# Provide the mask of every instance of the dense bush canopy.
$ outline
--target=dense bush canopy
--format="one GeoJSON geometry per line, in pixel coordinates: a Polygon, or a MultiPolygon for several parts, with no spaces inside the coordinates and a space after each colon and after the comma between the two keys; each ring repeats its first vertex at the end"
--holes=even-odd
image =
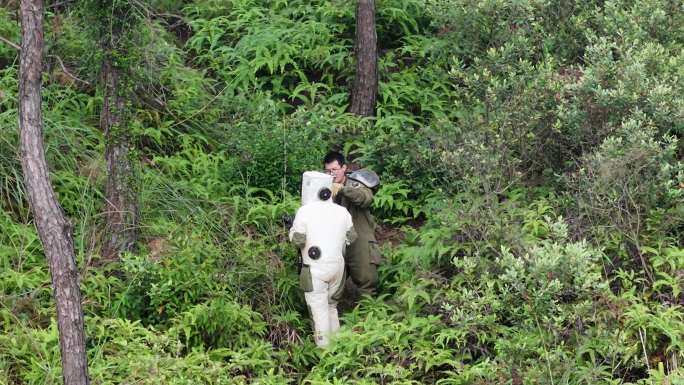
{"type": "MultiPolygon", "coordinates": [[[[93,1],[48,3],[43,90],[44,132],[53,186],[73,228],[84,302],[90,376],[93,384],[684,384],[684,217],[684,4],[678,0],[573,1],[569,0],[377,0],[379,86],[376,116],[362,119],[346,112],[354,76],[354,3],[349,1],[289,0],[215,0],[93,1]],[[287,241],[281,218],[296,211],[301,171],[321,168],[320,159],[330,148],[344,149],[356,163],[377,170],[383,182],[373,201],[385,260],[380,270],[380,294],[344,311],[341,331],[327,350],[316,350],[297,276],[296,251],[287,241]],[[97,86],[104,54],[125,70],[129,132],[141,213],[136,250],[114,261],[102,259],[106,139],[98,124],[104,96],[97,86]],[[122,31],[105,54],[99,41],[116,27],[122,31]]],[[[0,384],[61,384],[58,334],[46,260],[30,214],[18,156],[17,87],[19,30],[15,0],[0,4],[0,384]]]]}

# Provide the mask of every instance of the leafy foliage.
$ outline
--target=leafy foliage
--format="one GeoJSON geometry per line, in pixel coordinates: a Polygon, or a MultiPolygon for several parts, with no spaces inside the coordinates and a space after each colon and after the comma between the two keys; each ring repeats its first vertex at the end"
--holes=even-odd
{"type": "MultiPolygon", "coordinates": [[[[568,1],[434,0],[385,0],[376,2],[379,49],[379,94],[375,117],[362,119],[346,112],[353,75],[354,3],[341,1],[267,0],[122,2],[116,1],[53,4],[46,18],[47,49],[43,90],[45,148],[55,191],[72,224],[86,315],[90,372],[92,383],[200,384],[667,384],[684,382],[682,311],[684,172],[682,168],[684,121],[684,13],[679,2],[655,0],[568,1]],[[297,276],[297,251],[290,245],[281,219],[297,210],[301,171],[319,169],[322,155],[330,148],[345,150],[354,163],[377,170],[383,181],[373,203],[385,262],[380,268],[380,293],[343,312],[343,326],[328,349],[316,350],[297,276]],[[93,87],[101,70],[102,44],[113,28],[121,29],[121,41],[110,41],[108,54],[127,75],[127,131],[133,142],[141,206],[139,251],[115,261],[100,260],[104,179],[104,136],[98,127],[103,94],[93,87]]],[[[0,384],[58,384],[61,378],[58,339],[48,269],[24,193],[16,127],[18,54],[11,46],[0,43],[0,384]]],[[[0,6],[0,36],[16,44],[20,36],[13,2],[0,6]]]]}

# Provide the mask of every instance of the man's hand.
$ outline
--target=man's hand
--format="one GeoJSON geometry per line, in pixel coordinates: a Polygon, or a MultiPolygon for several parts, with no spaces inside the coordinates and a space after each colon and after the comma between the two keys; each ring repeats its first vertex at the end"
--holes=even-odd
{"type": "Polygon", "coordinates": [[[336,196],[338,192],[342,189],[343,185],[344,184],[338,183],[333,183],[332,188],[332,194],[333,198],[336,196]]]}

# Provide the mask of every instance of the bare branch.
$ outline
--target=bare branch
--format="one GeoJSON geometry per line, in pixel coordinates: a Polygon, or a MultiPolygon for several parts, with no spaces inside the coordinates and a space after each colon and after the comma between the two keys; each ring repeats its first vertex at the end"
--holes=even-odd
{"type": "Polygon", "coordinates": [[[172,128],[180,125],[186,122],[202,112],[212,104],[228,87],[229,86],[228,84],[218,93],[207,103],[200,109],[194,113],[183,120],[172,125],[168,128],[172,128]]]}
{"type": "Polygon", "coordinates": [[[59,56],[50,54],[52,55],[47,55],[56,59],[60,65],[61,68],[64,73],[68,76],[74,80],[84,84],[87,86],[91,86],[91,83],[87,81],[81,79],[77,77],[68,71],[68,70],[65,66],[62,60],[59,56]]]}
{"type": "Polygon", "coordinates": [[[46,9],[58,8],[60,6],[68,4],[72,2],[71,0],[67,0],[63,1],[59,1],[57,2],[46,6],[46,9]]]}
{"type": "Polygon", "coordinates": [[[21,47],[15,43],[8,39],[2,36],[0,36],[0,41],[2,41],[18,51],[21,51],[21,47]]]}
{"type": "MultiPolygon", "coordinates": [[[[55,58],[58,62],[62,70],[62,72],[74,80],[79,82],[87,86],[91,86],[90,82],[83,80],[74,75],[67,69],[62,60],[59,56],[52,54],[48,57],[55,58]]],[[[21,47],[15,43],[8,39],[0,35],[0,40],[20,52],[21,52],[21,47]]]]}

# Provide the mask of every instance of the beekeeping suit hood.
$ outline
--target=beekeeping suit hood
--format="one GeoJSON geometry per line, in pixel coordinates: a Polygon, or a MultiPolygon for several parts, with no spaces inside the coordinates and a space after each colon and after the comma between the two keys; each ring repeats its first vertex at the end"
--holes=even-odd
{"type": "Polygon", "coordinates": [[[328,199],[320,196],[323,189],[332,189],[333,177],[327,174],[315,171],[308,171],[303,174],[302,183],[302,191],[301,202],[303,207],[306,204],[323,200],[324,201],[328,199]]]}

